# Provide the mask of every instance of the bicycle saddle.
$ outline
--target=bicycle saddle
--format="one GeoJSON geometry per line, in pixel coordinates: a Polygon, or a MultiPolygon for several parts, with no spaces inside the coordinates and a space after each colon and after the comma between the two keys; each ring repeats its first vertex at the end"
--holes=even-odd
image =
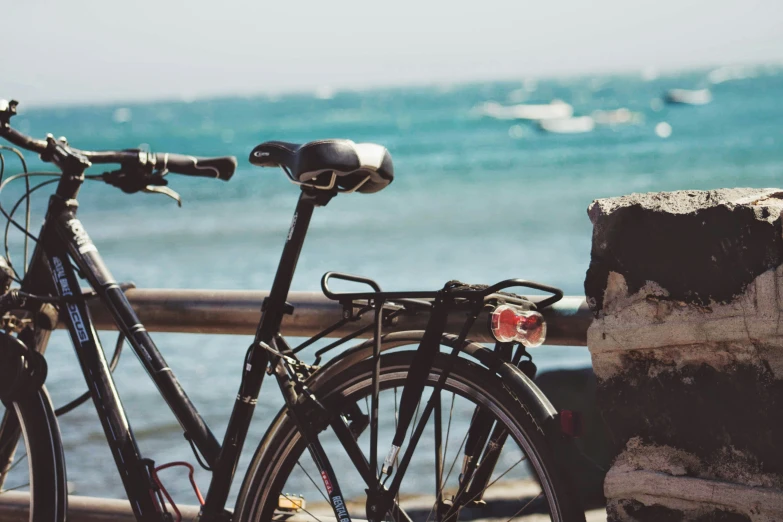
{"type": "Polygon", "coordinates": [[[278,141],[269,141],[256,146],[251,153],[249,160],[251,164],[263,167],[282,167],[293,182],[325,189],[336,188],[341,191],[348,192],[374,193],[384,189],[393,179],[393,166],[391,157],[387,149],[380,145],[369,143],[357,144],[349,140],[317,140],[302,145],[278,141]]]}

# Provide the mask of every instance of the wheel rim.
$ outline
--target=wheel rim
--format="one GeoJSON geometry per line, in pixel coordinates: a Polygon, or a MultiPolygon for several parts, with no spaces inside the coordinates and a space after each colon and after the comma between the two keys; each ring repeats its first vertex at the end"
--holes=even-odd
{"type": "Polygon", "coordinates": [[[22,498],[26,493],[30,499],[30,521],[33,517],[32,502],[33,481],[32,463],[27,450],[29,444],[24,424],[17,421],[21,416],[18,408],[9,408],[0,403],[0,448],[0,469],[8,462],[6,469],[0,472],[0,501],[22,498]],[[14,423],[19,426],[18,431],[13,428],[14,423]],[[13,435],[15,430],[17,435],[13,435]]]}
{"type": "MultiPolygon", "coordinates": [[[[511,435],[504,444],[497,464],[482,493],[485,506],[471,505],[458,513],[439,502],[435,485],[437,480],[436,425],[437,414],[431,417],[401,486],[399,504],[412,521],[443,520],[468,520],[478,518],[491,518],[501,520],[559,520],[557,502],[552,500],[552,489],[548,478],[538,481],[536,475],[546,477],[539,456],[503,406],[490,403],[487,392],[457,376],[450,376],[445,389],[441,392],[440,425],[441,440],[440,465],[442,499],[447,500],[459,491],[459,477],[463,464],[463,452],[472,413],[477,404],[490,410],[495,423],[499,422],[509,428],[511,435]],[[467,418],[469,422],[459,421],[455,417],[467,418]]],[[[267,470],[268,475],[288,476],[281,487],[279,478],[271,493],[258,492],[256,500],[265,503],[265,508],[253,514],[256,519],[266,516],[278,501],[275,494],[280,493],[282,502],[294,503],[300,493],[306,500],[305,509],[299,511],[299,516],[306,520],[335,520],[316,468],[296,434],[290,434],[278,452],[277,470],[267,470]]],[[[351,518],[365,519],[365,484],[350,463],[331,429],[326,429],[319,437],[334,466],[351,518]]],[[[383,458],[395,426],[389,419],[390,412],[395,422],[398,403],[406,373],[405,369],[391,370],[387,368],[381,374],[381,412],[379,443],[383,458]]],[[[369,375],[363,375],[331,392],[330,397],[337,397],[358,403],[363,413],[368,414],[369,375]]],[[[369,430],[365,430],[358,440],[365,456],[369,454],[369,430]]],[[[438,375],[430,374],[421,405],[428,399],[438,375]]],[[[386,520],[407,520],[397,514],[387,513],[386,520]]],[[[464,490],[462,499],[471,500],[464,490]]],[[[406,445],[413,427],[413,423],[406,439],[406,445]]]]}

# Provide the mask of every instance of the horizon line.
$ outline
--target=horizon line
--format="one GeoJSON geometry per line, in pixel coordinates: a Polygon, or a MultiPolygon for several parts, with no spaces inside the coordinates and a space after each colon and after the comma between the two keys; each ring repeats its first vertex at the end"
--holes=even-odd
{"type": "Polygon", "coordinates": [[[485,83],[498,83],[530,80],[545,81],[590,77],[625,76],[635,76],[644,79],[645,71],[655,76],[646,81],[654,81],[660,78],[685,73],[708,72],[723,68],[779,68],[783,67],[783,59],[775,61],[771,60],[733,63],[664,67],[644,66],[636,68],[611,69],[587,71],[573,71],[558,73],[519,75],[501,75],[491,78],[457,78],[453,80],[427,80],[396,83],[372,83],[356,87],[325,84],[313,87],[292,87],[244,92],[219,92],[190,96],[186,94],[144,98],[122,98],[93,101],[77,100],[48,101],[27,103],[22,100],[25,110],[127,106],[163,103],[182,103],[186,104],[218,100],[264,98],[303,95],[318,96],[319,91],[328,91],[329,96],[323,99],[327,100],[340,93],[351,92],[368,92],[394,89],[440,87],[446,86],[453,87],[466,86],[485,83]]]}

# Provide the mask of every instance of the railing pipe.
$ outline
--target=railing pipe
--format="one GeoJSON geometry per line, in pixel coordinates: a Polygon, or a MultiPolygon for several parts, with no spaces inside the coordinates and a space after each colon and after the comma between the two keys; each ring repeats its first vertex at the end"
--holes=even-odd
{"type": "MultiPolygon", "coordinates": [[[[137,522],[128,500],[78,496],[70,495],[68,499],[68,507],[67,520],[74,522],[137,522]]],[[[4,522],[29,522],[29,492],[4,492],[0,498],[0,519],[4,522]]],[[[183,522],[192,522],[196,520],[199,512],[199,507],[194,505],[178,505],[183,522]]],[[[273,517],[273,522],[311,522],[313,519],[305,514],[292,514],[273,517]]],[[[338,522],[332,517],[318,516],[324,522],[338,522]]]]}
{"type": "MultiPolygon", "coordinates": [[[[258,291],[148,289],[129,289],[126,294],[146,328],[151,331],[195,333],[253,335],[258,324],[262,303],[268,292],[258,291]]],[[[288,336],[308,337],[312,336],[338,321],[342,316],[342,305],[325,297],[319,292],[290,292],[288,300],[295,308],[294,314],[285,316],[281,331],[288,336]]],[[[547,321],[548,329],[546,345],[586,346],[586,333],[592,317],[583,296],[567,296],[553,306],[543,311],[547,321]]],[[[399,317],[397,323],[383,331],[424,330],[428,316],[422,313],[414,316],[399,317]]],[[[97,328],[104,330],[116,329],[109,314],[97,300],[92,300],[90,308],[97,328]]],[[[480,317],[469,337],[480,342],[493,342],[488,333],[486,317],[480,317]]],[[[366,314],[363,318],[331,333],[329,337],[340,337],[372,322],[372,314],[366,314]]],[[[456,333],[464,319],[453,314],[448,331],[456,333]]]]}

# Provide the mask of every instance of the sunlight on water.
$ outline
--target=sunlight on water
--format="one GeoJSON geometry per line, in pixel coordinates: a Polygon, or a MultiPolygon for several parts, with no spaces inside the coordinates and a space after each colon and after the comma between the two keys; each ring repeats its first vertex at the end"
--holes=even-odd
{"type": "MultiPolygon", "coordinates": [[[[86,149],[116,149],[148,144],[151,150],[203,155],[237,155],[241,165],[230,183],[170,177],[170,185],[184,197],[182,210],[167,198],[151,195],[127,195],[104,185],[86,185],[80,196],[80,217],[118,280],[134,280],[139,287],[269,289],[298,192],[278,170],[250,168],[245,158],[256,143],[273,139],[300,142],[335,137],[386,144],[394,157],[396,180],[380,194],[339,196],[327,208],[317,209],[294,283],[294,290],[317,290],[321,273],[327,270],[356,273],[376,279],[385,289],[436,289],[449,279],[488,283],[517,276],[563,287],[567,294],[583,295],[582,281],[589,262],[591,227],[585,210],[593,199],[635,192],[739,186],[780,186],[783,169],[782,105],[783,75],[776,71],[727,70],[660,77],[655,70],[640,76],[492,83],[442,88],[402,88],[348,93],[325,88],[314,94],[112,106],[26,110],[22,99],[18,127],[36,136],[65,134],[74,146],[86,149]],[[596,121],[593,131],[577,134],[548,134],[529,122],[477,114],[474,108],[487,102],[548,104],[557,98],[569,103],[575,117],[592,116],[596,121]],[[710,84],[712,102],[701,106],[667,105],[662,100],[667,89],[698,89],[710,84]]],[[[171,366],[220,438],[237,389],[241,363],[249,337],[160,334],[155,337],[171,366]]],[[[177,424],[129,351],[117,370],[118,387],[143,450],[159,462],[193,458],[177,424]]],[[[93,410],[86,405],[62,419],[70,476],[78,495],[123,496],[93,410]]],[[[58,331],[49,349],[50,387],[57,406],[84,391],[79,370],[66,337],[58,331]]],[[[533,352],[540,369],[589,365],[587,349],[543,347],[533,352]]],[[[281,405],[275,386],[268,381],[240,470],[244,469],[267,420],[281,405]]],[[[183,502],[193,503],[184,478],[171,487],[183,502]]],[[[45,189],[36,202],[33,226],[40,226],[45,189]]],[[[13,236],[12,253],[19,260],[21,237],[13,236]]],[[[206,488],[206,472],[199,473],[200,484],[206,488]]],[[[105,334],[105,345],[113,345],[113,336],[105,334]]],[[[6,206],[16,198],[4,193],[6,206]]],[[[43,167],[30,155],[33,168],[43,167]]]]}

